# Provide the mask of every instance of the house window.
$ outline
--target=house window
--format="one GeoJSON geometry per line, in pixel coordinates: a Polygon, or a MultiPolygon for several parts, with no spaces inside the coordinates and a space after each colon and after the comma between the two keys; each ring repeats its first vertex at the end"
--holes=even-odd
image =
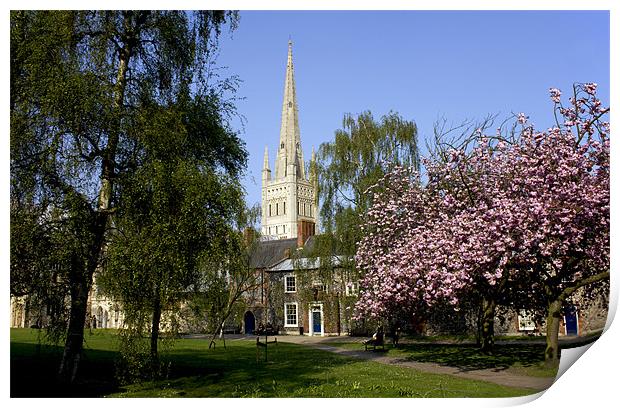
{"type": "Polygon", "coordinates": [[[321,292],[327,292],[327,284],[319,280],[315,280],[313,283],[313,288],[318,291],[321,292]]]}
{"type": "Polygon", "coordinates": [[[296,278],[294,275],[290,275],[285,277],[285,292],[289,293],[294,292],[296,292],[296,278]]]}
{"type": "Polygon", "coordinates": [[[357,296],[359,289],[359,284],[356,282],[351,282],[347,283],[345,288],[346,296],[357,296]]]}
{"type": "Polygon", "coordinates": [[[284,305],[285,319],[285,327],[297,327],[298,323],[298,318],[297,303],[285,303],[284,305]]]}
{"type": "Polygon", "coordinates": [[[532,314],[527,311],[523,310],[520,310],[518,316],[518,322],[519,330],[522,331],[534,331],[536,328],[535,322],[533,321],[532,314]]]}

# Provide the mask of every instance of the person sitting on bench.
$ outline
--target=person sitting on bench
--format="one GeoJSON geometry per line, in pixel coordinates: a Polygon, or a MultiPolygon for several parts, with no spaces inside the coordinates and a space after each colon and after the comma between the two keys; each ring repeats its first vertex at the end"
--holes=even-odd
{"type": "Polygon", "coordinates": [[[376,347],[380,346],[384,348],[384,335],[383,326],[378,326],[377,331],[373,334],[372,338],[364,342],[365,348],[367,351],[369,346],[373,347],[373,351],[376,347]]]}

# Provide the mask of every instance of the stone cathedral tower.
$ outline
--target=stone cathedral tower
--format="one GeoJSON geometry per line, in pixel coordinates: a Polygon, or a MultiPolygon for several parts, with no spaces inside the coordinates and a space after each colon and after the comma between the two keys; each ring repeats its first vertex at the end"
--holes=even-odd
{"type": "Polygon", "coordinates": [[[317,189],[317,178],[314,169],[315,156],[314,150],[307,175],[301,145],[292,56],[292,41],[288,42],[288,56],[284,88],[280,136],[276,154],[275,173],[272,178],[269,162],[268,147],[265,148],[264,163],[262,173],[262,216],[261,221],[262,235],[268,239],[280,239],[306,237],[315,234],[318,202],[317,189]]]}

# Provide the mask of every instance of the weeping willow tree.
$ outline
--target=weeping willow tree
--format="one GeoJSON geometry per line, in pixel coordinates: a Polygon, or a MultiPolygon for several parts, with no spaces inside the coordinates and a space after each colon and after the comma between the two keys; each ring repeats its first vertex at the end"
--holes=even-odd
{"type": "Polygon", "coordinates": [[[417,126],[413,121],[407,121],[393,111],[376,120],[371,112],[367,111],[355,116],[348,114],[344,116],[342,129],[336,130],[334,140],[320,145],[317,155],[316,167],[309,170],[318,174],[318,189],[319,193],[321,234],[316,237],[314,246],[311,250],[305,251],[302,255],[318,261],[317,279],[332,287],[331,291],[334,314],[344,312],[349,320],[355,298],[346,294],[354,294],[359,277],[355,269],[354,257],[362,232],[360,228],[363,219],[372,202],[372,196],[366,191],[395,166],[405,166],[419,169],[419,160],[417,126]]]}

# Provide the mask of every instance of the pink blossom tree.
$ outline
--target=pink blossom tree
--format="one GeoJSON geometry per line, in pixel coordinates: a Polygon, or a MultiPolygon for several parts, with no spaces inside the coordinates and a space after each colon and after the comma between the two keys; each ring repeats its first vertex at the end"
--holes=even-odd
{"type": "Polygon", "coordinates": [[[568,109],[561,105],[561,91],[550,89],[558,126],[545,132],[535,132],[524,113],[517,115],[518,137],[484,136],[478,131],[472,148],[462,147],[449,150],[443,159],[428,159],[424,162],[429,180],[423,187],[416,174],[398,168],[372,188],[374,203],[368,213],[357,255],[357,266],[364,274],[362,293],[357,305],[357,315],[385,316],[397,310],[419,313],[442,302],[459,307],[464,299],[473,295],[481,300],[483,312],[482,327],[483,349],[489,349],[493,342],[493,322],[496,305],[514,287],[531,287],[524,297],[508,302],[511,306],[543,303],[547,311],[547,359],[556,360],[558,354],[557,337],[561,307],[578,288],[607,281],[609,274],[609,124],[600,120],[608,112],[595,96],[596,84],[576,85],[568,109]],[[557,119],[557,114],[566,119],[562,125],[557,119]]]}

